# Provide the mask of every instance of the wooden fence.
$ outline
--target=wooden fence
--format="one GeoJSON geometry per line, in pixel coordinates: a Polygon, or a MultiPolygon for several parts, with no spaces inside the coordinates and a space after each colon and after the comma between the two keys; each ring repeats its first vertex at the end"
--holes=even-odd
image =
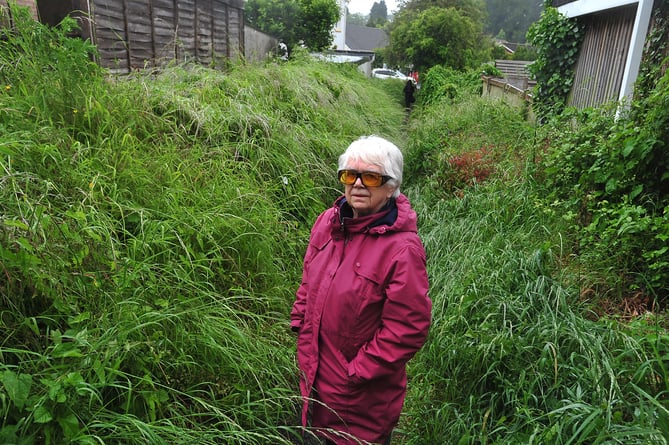
{"type": "Polygon", "coordinates": [[[502,72],[504,79],[518,89],[525,90],[533,86],[535,83],[530,81],[530,74],[527,66],[532,62],[529,61],[497,59],[493,65],[502,72]]]}
{"type": "Polygon", "coordinates": [[[498,59],[494,61],[494,66],[502,73],[501,77],[486,76],[482,74],[481,78],[483,85],[482,96],[503,100],[512,105],[526,110],[528,120],[535,121],[535,117],[532,108],[532,91],[537,82],[530,79],[530,74],[528,68],[531,61],[508,60],[504,59],[498,59]]]}
{"type": "Polygon", "coordinates": [[[98,47],[100,64],[114,72],[127,72],[136,69],[163,65],[173,60],[181,61],[192,60],[208,65],[220,63],[227,59],[232,59],[244,56],[244,18],[243,14],[244,0],[37,0],[37,8],[41,21],[53,25],[69,14],[78,18],[82,28],[82,38],[89,39],[98,47]]]}
{"type": "MultiPolygon", "coordinates": [[[[9,0],[0,0],[0,25],[3,27],[11,27],[12,23],[11,10],[10,12],[9,7],[12,2],[9,0]]],[[[35,0],[13,0],[18,6],[25,7],[29,8],[33,18],[37,18],[37,11],[36,7],[35,0]]]]}

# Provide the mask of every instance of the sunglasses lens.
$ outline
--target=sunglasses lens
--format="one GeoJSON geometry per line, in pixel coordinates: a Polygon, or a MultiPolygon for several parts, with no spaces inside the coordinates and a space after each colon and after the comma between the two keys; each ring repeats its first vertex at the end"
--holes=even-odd
{"type": "Polygon", "coordinates": [[[354,170],[341,170],[339,173],[339,178],[340,182],[346,185],[353,185],[356,181],[359,176],[363,185],[367,187],[378,187],[382,185],[386,182],[388,178],[378,173],[370,172],[366,172],[360,173],[354,170]]]}
{"type": "Polygon", "coordinates": [[[357,176],[355,172],[347,170],[341,170],[339,178],[340,182],[346,185],[350,185],[356,182],[357,176]]]}
{"type": "Polygon", "coordinates": [[[382,175],[375,173],[363,173],[361,176],[362,181],[363,185],[371,187],[377,187],[383,184],[383,179],[382,175]]]}

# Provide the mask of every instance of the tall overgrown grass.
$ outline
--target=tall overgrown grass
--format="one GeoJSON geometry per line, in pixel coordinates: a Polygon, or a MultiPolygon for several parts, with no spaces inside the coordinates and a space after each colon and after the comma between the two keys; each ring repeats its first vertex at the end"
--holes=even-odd
{"type": "MultiPolygon", "coordinates": [[[[460,198],[419,201],[417,210],[422,217],[421,233],[427,249],[432,298],[434,302],[433,323],[429,341],[411,365],[410,395],[404,420],[406,433],[398,443],[413,444],[449,443],[472,444],[666,443],[667,400],[666,342],[669,337],[656,316],[649,314],[638,320],[634,330],[614,319],[593,319],[586,310],[575,285],[579,277],[565,276],[562,263],[572,261],[562,238],[560,221],[539,209],[531,185],[525,181],[493,181],[468,189],[460,198]]],[[[423,189],[418,187],[412,192],[421,196],[423,189]]]]}
{"type": "MultiPolygon", "coordinates": [[[[665,315],[643,312],[630,322],[629,314],[594,307],[598,301],[607,302],[607,296],[594,294],[588,284],[599,272],[592,269],[592,258],[572,249],[578,236],[570,219],[555,211],[554,202],[546,200],[540,158],[553,147],[546,147],[545,128],[535,128],[523,119],[523,111],[472,93],[464,77],[457,94],[440,96],[414,116],[408,135],[407,178],[414,178],[408,191],[421,218],[420,232],[426,246],[433,303],[433,324],[428,342],[410,365],[409,398],[396,439],[401,444],[629,444],[668,443],[669,437],[668,335],[665,315]]],[[[440,92],[455,85],[447,76],[431,89],[440,92]]],[[[569,148],[560,146],[562,154],[569,148]]]]}
{"type": "Polygon", "coordinates": [[[89,61],[94,48],[67,37],[74,23],[67,19],[57,30],[44,27],[16,9],[15,27],[0,46],[0,444],[287,444],[300,442],[298,378],[288,320],[311,222],[340,192],[334,173],[337,157],[355,137],[378,133],[406,148],[405,189],[419,214],[420,232],[426,246],[434,312],[430,340],[410,364],[409,393],[394,445],[669,443],[667,320],[650,312],[632,321],[594,315],[580,291],[584,278],[595,272],[573,252],[572,225],[546,203],[530,173],[535,172],[539,138],[517,109],[473,95],[473,76],[439,72],[426,77],[419,104],[407,121],[400,86],[367,79],[354,69],[299,57],[288,63],[232,66],[224,72],[193,66],[179,66],[114,78],[89,61]]]}
{"type": "Polygon", "coordinates": [[[394,98],[379,90],[353,68],[304,60],[282,65],[234,66],[227,73],[194,66],[174,66],[158,72],[111,77],[89,61],[95,49],[84,42],[66,37],[76,23],[66,19],[56,30],[41,26],[17,8],[13,29],[0,44],[1,235],[0,399],[1,443],[241,443],[290,443],[297,434],[297,373],[294,361],[294,338],[289,334],[287,313],[292,302],[311,221],[337,196],[336,157],[355,137],[373,132],[399,139],[398,123],[404,115],[394,98]]]}

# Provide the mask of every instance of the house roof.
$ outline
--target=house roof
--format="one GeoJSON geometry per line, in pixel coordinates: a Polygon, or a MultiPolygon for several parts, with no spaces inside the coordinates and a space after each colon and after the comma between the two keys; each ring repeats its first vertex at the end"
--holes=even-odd
{"type": "Polygon", "coordinates": [[[360,50],[367,51],[373,51],[377,49],[386,47],[388,44],[388,35],[385,30],[379,28],[369,27],[351,24],[347,24],[346,29],[345,43],[347,48],[354,51],[360,50]]]}
{"type": "Polygon", "coordinates": [[[609,0],[605,1],[597,0],[560,0],[562,1],[554,0],[555,4],[553,6],[558,8],[558,11],[568,17],[575,17],[600,12],[625,6],[643,4],[644,2],[650,4],[649,8],[652,8],[653,0],[609,0]]]}

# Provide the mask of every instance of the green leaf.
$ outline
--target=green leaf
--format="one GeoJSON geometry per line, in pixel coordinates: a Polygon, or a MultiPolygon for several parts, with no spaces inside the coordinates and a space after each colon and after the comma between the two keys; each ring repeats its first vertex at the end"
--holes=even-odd
{"type": "Polygon", "coordinates": [[[40,424],[44,424],[50,422],[53,418],[52,414],[47,408],[43,406],[39,406],[33,413],[34,422],[40,424]]]}
{"type": "Polygon", "coordinates": [[[634,140],[627,140],[623,149],[622,153],[625,158],[629,156],[632,152],[634,150],[635,146],[634,140]]]}
{"type": "Polygon", "coordinates": [[[0,154],[9,156],[13,156],[17,153],[9,147],[8,148],[7,144],[3,144],[1,145],[0,146],[0,154]]]}
{"type": "Polygon", "coordinates": [[[71,386],[76,387],[81,386],[85,384],[85,380],[79,372],[71,372],[69,373],[68,373],[65,381],[71,386]]]}
{"type": "Polygon", "coordinates": [[[52,355],[54,358],[79,357],[83,357],[82,352],[74,344],[68,343],[62,343],[56,345],[53,350],[52,355]]]}
{"type": "Polygon", "coordinates": [[[8,425],[0,428],[0,443],[10,445],[14,445],[20,443],[17,435],[18,427],[17,425],[8,425]]]}
{"type": "Polygon", "coordinates": [[[634,188],[630,193],[630,199],[633,199],[639,195],[643,190],[643,184],[639,184],[634,187],[634,188]]]}
{"type": "Polygon", "coordinates": [[[28,374],[17,374],[8,370],[2,374],[2,382],[9,397],[19,411],[23,409],[30,393],[32,382],[32,376],[28,374]]]}
{"type": "Polygon", "coordinates": [[[615,178],[611,178],[606,182],[605,189],[607,193],[611,193],[614,192],[617,188],[617,181],[615,178]]]}
{"type": "Polygon", "coordinates": [[[56,402],[62,403],[66,401],[67,397],[63,390],[60,382],[48,379],[41,379],[40,381],[44,386],[48,388],[49,399],[56,402]]]}
{"type": "Polygon", "coordinates": [[[68,322],[70,325],[74,325],[79,324],[85,321],[88,321],[91,317],[91,315],[89,311],[85,311],[73,317],[68,318],[68,322]]]}
{"type": "Polygon", "coordinates": [[[27,231],[29,230],[29,226],[23,222],[22,221],[14,220],[6,220],[2,222],[4,223],[3,224],[8,227],[14,227],[27,231]]]}
{"type": "Polygon", "coordinates": [[[72,413],[70,413],[66,416],[60,417],[59,416],[57,420],[67,438],[71,438],[76,436],[80,432],[80,428],[78,418],[72,413]]]}

